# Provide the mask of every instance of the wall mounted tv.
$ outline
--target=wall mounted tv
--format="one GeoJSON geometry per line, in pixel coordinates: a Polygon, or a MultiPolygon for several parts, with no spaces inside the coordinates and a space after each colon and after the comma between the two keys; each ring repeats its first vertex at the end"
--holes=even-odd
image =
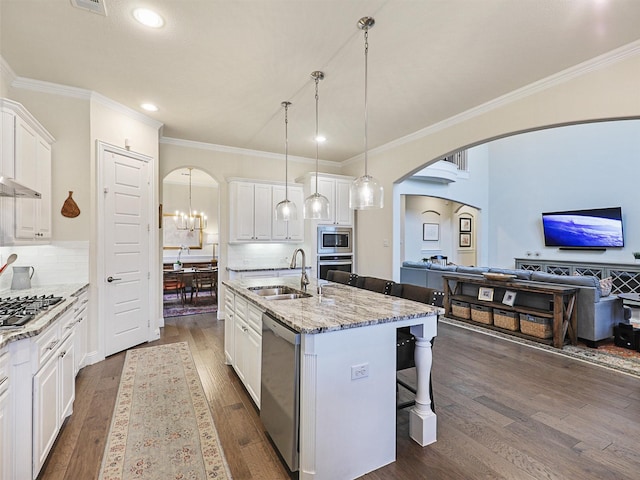
{"type": "Polygon", "coordinates": [[[558,247],[568,249],[600,249],[624,246],[622,216],[621,207],[566,211],[543,213],[542,216],[545,246],[558,247]]]}

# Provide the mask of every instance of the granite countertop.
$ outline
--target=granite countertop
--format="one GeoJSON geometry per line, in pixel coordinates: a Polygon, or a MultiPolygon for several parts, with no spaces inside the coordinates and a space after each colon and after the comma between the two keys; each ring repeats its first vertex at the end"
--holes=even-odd
{"type": "MultiPolygon", "coordinates": [[[[241,272],[267,271],[280,270],[285,270],[300,271],[301,267],[290,269],[288,265],[282,265],[278,266],[227,266],[226,271],[241,272]]],[[[305,269],[310,270],[312,266],[306,266],[305,269]]]]}
{"type": "Polygon", "coordinates": [[[0,298],[23,296],[48,295],[61,296],[64,300],[45,312],[38,316],[36,320],[29,322],[26,326],[13,329],[0,329],[0,349],[12,342],[39,335],[41,333],[67,311],[76,303],[78,295],[88,288],[88,284],[62,284],[60,285],[51,285],[36,287],[30,289],[20,290],[4,290],[0,291],[0,298]]]}
{"type": "Polygon", "coordinates": [[[223,284],[239,295],[259,306],[269,314],[296,331],[305,334],[315,334],[409,319],[444,313],[442,308],[349,286],[312,278],[307,291],[312,297],[287,300],[268,300],[252,292],[248,287],[285,285],[300,290],[300,279],[293,277],[275,277],[235,280],[224,280],[223,284]],[[322,296],[317,294],[318,281],[322,286],[322,296]]]}

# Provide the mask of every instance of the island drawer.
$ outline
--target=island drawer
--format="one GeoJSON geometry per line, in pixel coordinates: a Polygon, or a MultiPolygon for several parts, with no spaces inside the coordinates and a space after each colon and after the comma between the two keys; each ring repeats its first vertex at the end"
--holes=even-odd
{"type": "Polygon", "coordinates": [[[36,337],[35,343],[37,350],[37,360],[36,370],[38,370],[53,354],[56,347],[60,342],[59,329],[59,323],[56,322],[42,333],[36,337]]]}

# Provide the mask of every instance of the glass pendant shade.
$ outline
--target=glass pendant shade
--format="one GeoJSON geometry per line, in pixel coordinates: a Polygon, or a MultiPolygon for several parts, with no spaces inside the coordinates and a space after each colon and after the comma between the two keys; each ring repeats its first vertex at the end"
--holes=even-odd
{"type": "Polygon", "coordinates": [[[365,80],[364,84],[365,102],[365,113],[364,120],[365,130],[364,161],[365,171],[364,175],[355,179],[350,186],[350,208],[359,210],[374,209],[379,209],[383,208],[383,187],[376,179],[368,174],[368,101],[367,103],[368,91],[368,30],[374,26],[375,20],[370,17],[362,17],[358,23],[358,28],[364,31],[365,49],[365,80]]]}
{"type": "Polygon", "coordinates": [[[365,174],[365,175],[357,178],[353,181],[350,187],[350,195],[349,202],[350,208],[362,210],[383,208],[383,203],[384,197],[383,192],[383,188],[380,184],[374,177],[365,174]]]}
{"type": "Polygon", "coordinates": [[[297,220],[297,208],[294,202],[290,201],[288,197],[288,109],[292,102],[284,101],[280,103],[284,107],[285,115],[285,190],[285,199],[277,204],[275,210],[275,220],[282,221],[297,220]]]}
{"type": "Polygon", "coordinates": [[[276,204],[275,215],[275,219],[281,221],[297,220],[297,209],[295,203],[287,199],[286,199],[276,204]]]}
{"type": "Polygon", "coordinates": [[[330,215],[328,198],[316,192],[305,199],[304,208],[304,219],[321,220],[328,220],[330,215]]]}

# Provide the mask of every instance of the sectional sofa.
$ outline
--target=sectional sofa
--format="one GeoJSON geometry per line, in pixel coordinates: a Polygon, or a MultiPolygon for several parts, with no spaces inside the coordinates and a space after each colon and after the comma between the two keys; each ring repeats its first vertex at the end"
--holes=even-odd
{"type": "MultiPolygon", "coordinates": [[[[471,267],[451,265],[441,265],[424,262],[415,262],[407,261],[402,264],[400,279],[402,283],[409,283],[444,290],[443,275],[456,273],[476,275],[480,276],[485,272],[507,273],[516,275],[517,279],[523,281],[562,285],[567,285],[578,288],[578,300],[577,304],[578,322],[578,337],[585,341],[589,346],[596,346],[596,342],[614,336],[613,327],[619,323],[628,323],[629,313],[623,306],[622,300],[615,295],[604,296],[602,290],[599,278],[591,276],[567,276],[524,270],[484,267],[471,267]]],[[[538,308],[549,308],[549,299],[543,296],[532,294],[523,300],[527,305],[538,308]]]]}

